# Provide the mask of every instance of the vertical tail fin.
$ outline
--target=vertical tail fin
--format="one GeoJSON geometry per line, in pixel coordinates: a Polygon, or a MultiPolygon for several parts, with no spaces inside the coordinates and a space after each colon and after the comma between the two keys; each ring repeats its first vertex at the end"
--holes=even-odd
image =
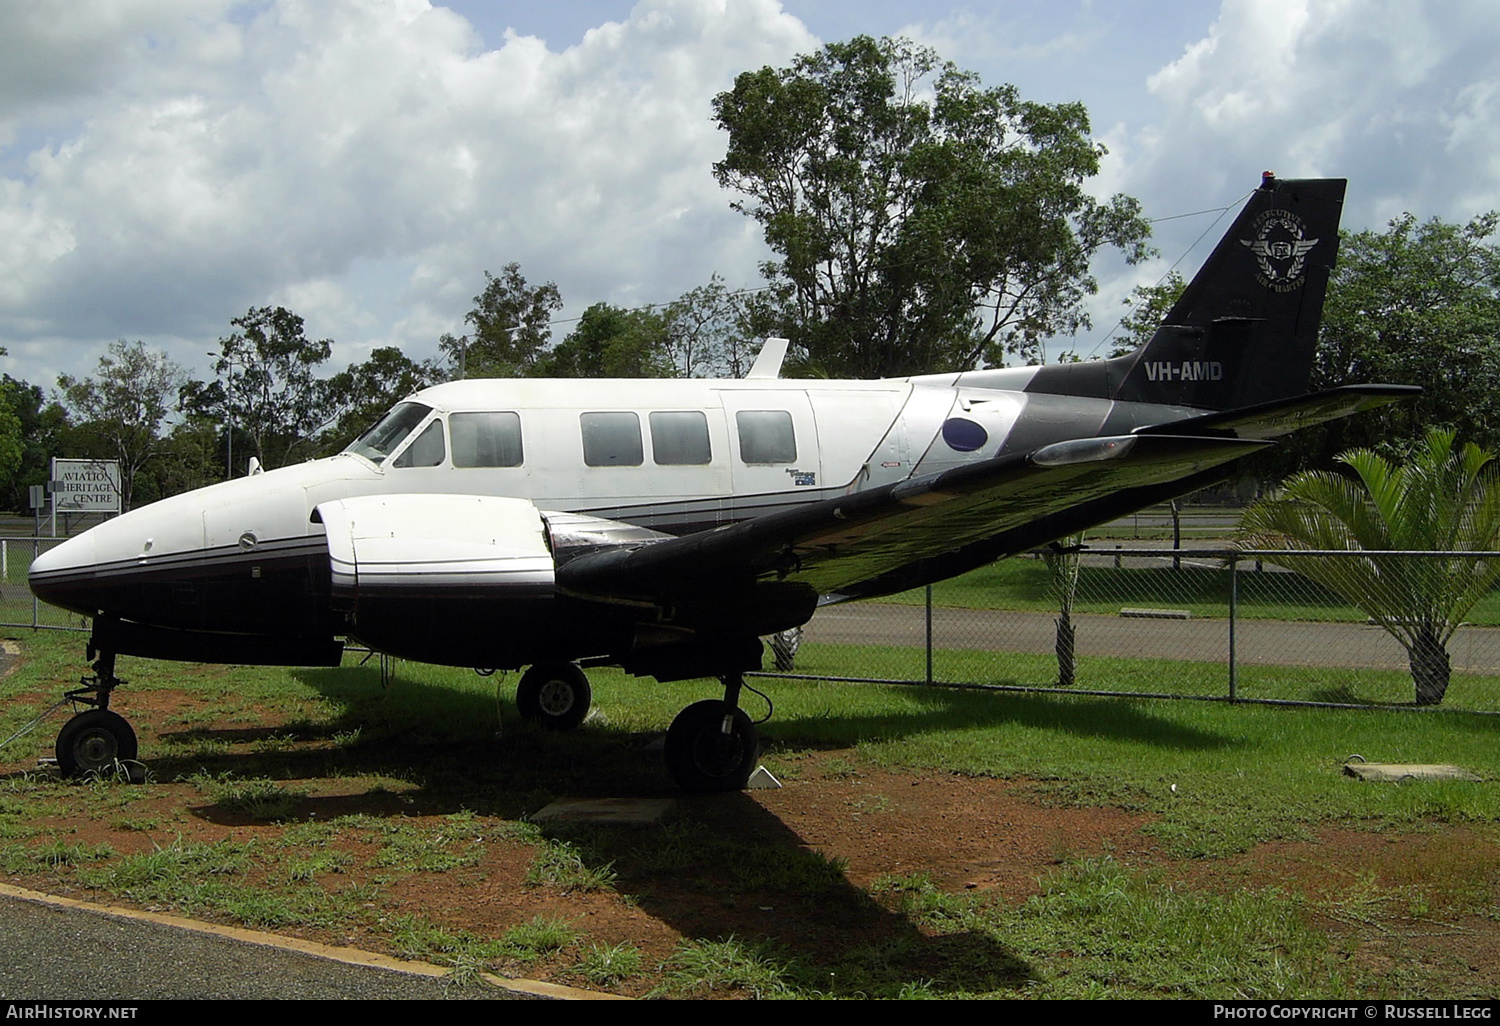
{"type": "Polygon", "coordinates": [[[1025,387],[1025,391],[1216,410],[1233,409],[1302,394],[1308,389],[1325,293],[1338,248],[1338,230],[1346,179],[1278,180],[1268,172],[1217,247],[1189,284],[1149,342],[1131,354],[1116,359],[1041,367],[1025,387]]]}
{"type": "Polygon", "coordinates": [[[1269,173],[1147,344],[1126,358],[1129,366],[1112,399],[1226,410],[1300,394],[1308,388],[1326,288],[1337,254],[1339,223],[1346,179],[1277,180],[1269,173]]]}

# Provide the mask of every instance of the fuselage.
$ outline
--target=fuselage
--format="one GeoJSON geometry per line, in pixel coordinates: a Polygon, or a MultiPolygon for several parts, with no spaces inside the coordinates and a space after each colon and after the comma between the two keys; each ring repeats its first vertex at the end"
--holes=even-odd
{"type": "Polygon", "coordinates": [[[41,599],[76,611],[174,630],[269,636],[326,636],[349,633],[343,612],[330,602],[328,545],[315,512],[320,503],[366,495],[482,495],[527,500],[540,511],[554,555],[592,538],[621,540],[631,528],[678,535],[720,527],[787,507],[920,476],[1065,439],[1121,432],[1193,413],[1186,408],[1024,392],[1031,368],[877,381],[707,380],[469,380],[440,385],[415,393],[340,455],[206,487],[131,511],[43,553],[32,566],[31,585],[41,599]]]}

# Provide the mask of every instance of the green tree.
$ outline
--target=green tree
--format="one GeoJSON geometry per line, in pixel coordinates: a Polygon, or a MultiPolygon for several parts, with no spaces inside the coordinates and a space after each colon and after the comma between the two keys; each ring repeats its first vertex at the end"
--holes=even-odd
{"type": "Polygon", "coordinates": [[[270,470],[311,454],[316,434],[332,420],[335,412],[327,381],[318,376],[318,369],[331,357],[332,341],[307,339],[302,318],[282,307],[251,308],[246,315],[230,321],[236,332],[219,340],[220,354],[214,364],[218,379],[210,384],[190,382],[183,391],[184,406],[199,414],[215,414],[234,425],[237,443],[242,432],[260,463],[270,470]]]}
{"type": "Polygon", "coordinates": [[[1455,452],[1453,431],[1432,427],[1410,461],[1400,465],[1369,449],[1353,450],[1338,458],[1354,475],[1308,471],[1287,480],[1282,497],[1262,501],[1248,508],[1241,521],[1242,536],[1251,547],[1310,551],[1333,550],[1370,553],[1362,556],[1281,555],[1272,560],[1332,590],[1364,611],[1407,649],[1417,705],[1437,705],[1445,695],[1450,677],[1449,640],[1473,605],[1500,581],[1500,561],[1469,556],[1379,555],[1383,552],[1481,552],[1493,550],[1500,535],[1500,467],[1491,454],[1471,443],[1455,452]]]}
{"type": "Polygon", "coordinates": [[[173,411],[185,376],[181,368],[160,351],[149,349],[142,342],[128,343],[122,339],[110,345],[106,354],[100,357],[94,377],[78,379],[66,374],[57,378],[61,396],[77,421],[100,439],[105,451],[98,455],[119,461],[123,510],[131,509],[137,475],[145,464],[159,454],[164,446],[162,431],[167,416],[173,411]]]}
{"type": "Polygon", "coordinates": [[[671,355],[669,321],[665,315],[651,310],[630,310],[600,302],[583,311],[576,328],[557,346],[535,364],[535,375],[545,377],[626,378],[669,377],[675,373],[671,355]]]}
{"type": "Polygon", "coordinates": [[[564,305],[560,293],[552,281],[532,288],[521,274],[519,262],[506,264],[499,278],[485,270],[486,286],[473,300],[475,307],[465,316],[472,332],[460,338],[445,334],[439,341],[439,348],[448,357],[457,377],[513,377],[532,374],[551,337],[550,319],[564,305]]]}
{"type": "MultiPolygon", "coordinates": [[[[20,398],[11,388],[12,380],[7,374],[0,386],[0,488],[6,491],[13,490],[16,476],[21,469],[25,450],[23,431],[18,409],[20,398]]],[[[0,356],[8,355],[8,351],[0,346],[0,356]]]]}
{"type": "Polygon", "coordinates": [[[226,454],[223,426],[216,417],[188,413],[166,435],[161,453],[144,470],[138,485],[138,494],[149,492],[156,497],[166,497],[209,485],[224,479],[226,454]]]}
{"type": "Polygon", "coordinates": [[[1148,342],[1182,294],[1186,286],[1185,278],[1173,269],[1164,279],[1152,286],[1136,286],[1123,304],[1128,308],[1127,314],[1122,317],[1114,334],[1114,344],[1108,356],[1113,357],[1126,355],[1148,342]]]}
{"type": "Polygon", "coordinates": [[[1385,232],[1344,233],[1324,312],[1313,378],[1316,389],[1351,383],[1386,382],[1423,386],[1422,396],[1370,415],[1336,421],[1308,441],[1304,459],[1311,461],[1354,447],[1370,447],[1392,452],[1404,445],[1420,442],[1429,426],[1441,425],[1489,450],[1500,448],[1500,247],[1493,241],[1500,215],[1492,211],[1459,225],[1433,219],[1420,223],[1409,212],[1393,220],[1385,232]]]}
{"type": "Polygon", "coordinates": [[[408,395],[441,379],[440,367],[433,361],[414,362],[397,347],[381,347],[373,350],[367,360],[351,366],[328,380],[329,400],[338,415],[334,423],[319,439],[321,452],[332,453],[342,450],[400,400],[408,395]]]}
{"type": "Polygon", "coordinates": [[[22,424],[17,411],[17,398],[8,387],[0,387],[0,488],[11,491],[22,464],[25,453],[22,424]]]}
{"type": "Polygon", "coordinates": [[[676,373],[680,377],[722,376],[737,377],[742,375],[754,353],[745,343],[744,305],[740,295],[728,289],[721,276],[714,274],[708,284],[696,287],[672,303],[666,310],[669,351],[676,373]]]}
{"type": "Polygon", "coordinates": [[[3,496],[4,507],[20,512],[29,512],[29,486],[47,483],[51,457],[75,455],[65,450],[63,439],[70,431],[67,410],[57,402],[49,402],[42,388],[13,378],[6,374],[0,382],[0,390],[18,421],[21,456],[19,466],[9,477],[3,496]]]}
{"type": "Polygon", "coordinates": [[[1149,229],[1135,200],[1119,195],[1102,204],[1089,197],[1083,184],[1098,172],[1103,148],[1090,139],[1087,112],[1080,103],[1048,105],[1022,100],[1013,85],[991,88],[910,40],[861,37],[796,58],[790,68],[746,72],[713,101],[715,120],[729,135],[727,153],[713,168],[718,182],[745,195],[733,207],[758,220],[777,259],[763,267],[786,334],[805,368],[841,376],[864,377],[972,367],[1017,352],[1036,359],[1043,339],[1087,326],[1082,301],[1098,287],[1089,272],[1090,257],[1103,247],[1119,248],[1131,262],[1146,256],[1149,229]]]}

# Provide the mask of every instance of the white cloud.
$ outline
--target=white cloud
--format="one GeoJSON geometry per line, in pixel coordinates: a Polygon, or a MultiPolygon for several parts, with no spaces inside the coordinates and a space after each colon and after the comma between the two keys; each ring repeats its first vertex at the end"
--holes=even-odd
{"type": "Polygon", "coordinates": [[[1180,181],[1196,170],[1209,195],[1234,191],[1227,178],[1248,188],[1255,170],[1268,166],[1287,176],[1350,176],[1350,211],[1357,219],[1387,216],[1401,206],[1454,219],[1472,212],[1455,204],[1500,201],[1500,184],[1494,180],[1492,157],[1500,140],[1493,120],[1466,116],[1496,82],[1500,25],[1489,6],[1477,2],[1422,5],[1389,0],[1225,0],[1215,23],[1178,58],[1151,76],[1147,87],[1167,108],[1166,119],[1134,135],[1138,156],[1131,170],[1132,183],[1147,193],[1151,179],[1180,181]]]}
{"type": "MultiPolygon", "coordinates": [[[[1421,5],[1393,0],[1225,0],[1211,23],[1187,3],[1140,11],[1109,5],[1034,0],[995,10],[959,0],[921,7],[899,0],[861,7],[769,0],[648,0],[593,28],[571,7],[566,32],[546,23],[551,6],[510,7],[537,36],[504,30],[503,10],[477,31],[462,16],[419,0],[82,0],[67,4],[0,4],[0,345],[10,347],[9,373],[47,384],[59,369],[86,373],[109,340],[142,337],[194,365],[247,307],[282,302],[306,317],[310,335],[340,339],[339,361],[389,343],[430,354],[437,334],[459,330],[484,272],[516,259],[532,281],[556,280],[570,303],[667,301],[717,271],[747,283],[763,250],[757,227],[733,212],[708,171],[725,144],[710,120],[710,99],[740,72],[817,48],[799,12],[832,40],[901,26],[993,84],[1014,80],[1032,100],[1084,100],[1111,151],[1095,193],[1130,192],[1156,217],[1227,203],[1252,188],[1266,166],[1288,176],[1345,175],[1352,179],[1345,224],[1378,226],[1401,210],[1459,220],[1500,203],[1500,23],[1480,0],[1421,5]]],[[[1165,268],[1211,219],[1159,225],[1165,268]]],[[[1100,324],[1115,313],[1114,299],[1155,269],[1106,270],[1100,324]]]]}
{"type": "Polygon", "coordinates": [[[488,270],[518,259],[533,280],[557,279],[569,300],[667,300],[719,270],[750,274],[755,253],[708,171],[724,146],[711,122],[709,101],[739,70],[784,61],[816,44],[773,0],[646,0],[625,21],[598,26],[562,53],[514,32],[489,51],[463,18],[420,0],[289,0],[236,10],[232,19],[196,3],[126,4],[126,15],[72,28],[91,11],[49,7],[56,24],[46,32],[28,22],[30,44],[55,56],[99,55],[90,74],[48,82],[20,72],[0,76],[0,109],[14,141],[0,160],[0,342],[21,353],[26,339],[183,338],[180,360],[209,344],[246,308],[273,300],[305,304],[310,334],[348,339],[351,355],[381,340],[431,346],[435,335],[399,337],[400,330],[456,329],[488,270]]]}

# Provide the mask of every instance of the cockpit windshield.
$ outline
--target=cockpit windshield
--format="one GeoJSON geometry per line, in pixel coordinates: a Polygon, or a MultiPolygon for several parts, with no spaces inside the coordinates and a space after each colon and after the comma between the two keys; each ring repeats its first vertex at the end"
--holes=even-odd
{"type": "Polygon", "coordinates": [[[432,411],[430,407],[419,403],[403,402],[396,406],[371,428],[347,447],[345,451],[363,456],[378,465],[390,455],[432,411]]]}

